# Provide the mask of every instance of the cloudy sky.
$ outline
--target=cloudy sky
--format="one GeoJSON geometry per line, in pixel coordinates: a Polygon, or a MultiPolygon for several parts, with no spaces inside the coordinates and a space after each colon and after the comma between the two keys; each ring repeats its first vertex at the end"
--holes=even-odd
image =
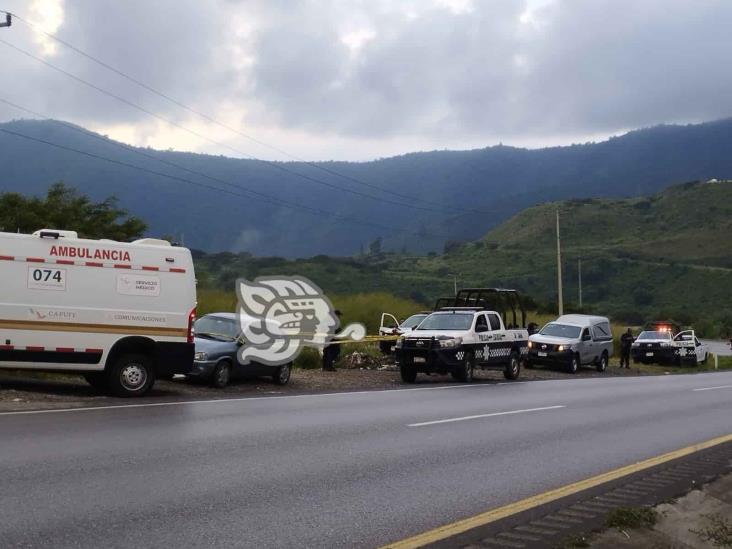
{"type": "MultiPolygon", "coordinates": [[[[295,156],[310,159],[369,159],[418,150],[476,148],[500,143],[531,147],[597,140],[632,129],[666,122],[687,123],[732,116],[732,32],[732,0],[216,0],[0,0],[0,9],[15,12],[26,21],[0,30],[0,39],[159,115],[159,119],[93,90],[0,42],[0,98],[55,118],[68,120],[132,144],[230,155],[284,159],[288,157],[170,103],[45,37],[39,30],[50,32],[179,102],[253,138],[295,156]]],[[[0,121],[30,116],[0,103],[0,121]]]]}

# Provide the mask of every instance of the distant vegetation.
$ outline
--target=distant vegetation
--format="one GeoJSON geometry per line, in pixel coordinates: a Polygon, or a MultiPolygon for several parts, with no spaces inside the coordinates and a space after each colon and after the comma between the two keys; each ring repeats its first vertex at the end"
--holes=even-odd
{"type": "Polygon", "coordinates": [[[18,193],[8,192],[0,194],[0,231],[30,233],[38,229],[47,228],[74,230],[83,238],[104,238],[124,241],[141,236],[147,228],[146,224],[138,218],[129,216],[127,212],[117,206],[117,198],[111,197],[96,203],[76,190],[68,187],[61,181],[50,187],[45,197],[27,197],[18,193]]]}
{"type": "Polygon", "coordinates": [[[0,132],[0,189],[42,196],[59,176],[96,201],[113,194],[120,197],[120,205],[149,222],[152,234],[171,234],[191,247],[209,251],[247,251],[257,256],[309,257],[321,254],[350,257],[361,250],[375,252],[441,253],[459,242],[475,240],[526,208],[543,202],[574,198],[640,196],[654,194],[670,184],[697,179],[724,178],[732,175],[732,119],[698,125],[657,127],[636,131],[602,142],[532,150],[502,146],[463,151],[421,152],[367,162],[321,162],[320,167],[346,175],[342,178],[304,163],[290,162],[275,166],[261,161],[148,149],[124,148],[113,141],[55,121],[18,121],[0,125],[4,129],[142,168],[137,169],[92,158],[0,132]],[[283,206],[283,201],[311,208],[317,212],[283,206]],[[275,200],[265,200],[249,191],[273,196],[275,200]],[[321,211],[333,212],[337,217],[324,216],[321,211]],[[173,180],[150,172],[170,174],[173,180]]]}

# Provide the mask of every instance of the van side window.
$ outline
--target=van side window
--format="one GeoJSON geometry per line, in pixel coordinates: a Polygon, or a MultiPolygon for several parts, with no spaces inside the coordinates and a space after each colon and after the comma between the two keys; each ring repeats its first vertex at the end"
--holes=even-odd
{"type": "Polygon", "coordinates": [[[495,331],[501,329],[500,319],[499,319],[498,315],[491,313],[488,314],[491,330],[495,331]]]}

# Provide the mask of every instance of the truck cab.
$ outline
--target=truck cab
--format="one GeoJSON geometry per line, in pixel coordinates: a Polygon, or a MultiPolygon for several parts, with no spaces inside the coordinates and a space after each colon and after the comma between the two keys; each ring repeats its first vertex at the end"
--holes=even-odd
{"type": "Polygon", "coordinates": [[[513,380],[519,378],[521,362],[527,351],[528,331],[523,327],[517,327],[518,321],[525,325],[525,315],[517,293],[512,290],[484,289],[466,289],[453,298],[444,298],[438,301],[435,311],[425,318],[413,331],[400,337],[396,344],[396,356],[403,382],[413,383],[419,373],[444,375],[449,373],[457,380],[470,383],[476,370],[502,370],[505,378],[513,380]],[[507,317],[511,323],[508,329],[503,319],[507,317]],[[502,307],[489,307],[491,302],[502,307]]]}

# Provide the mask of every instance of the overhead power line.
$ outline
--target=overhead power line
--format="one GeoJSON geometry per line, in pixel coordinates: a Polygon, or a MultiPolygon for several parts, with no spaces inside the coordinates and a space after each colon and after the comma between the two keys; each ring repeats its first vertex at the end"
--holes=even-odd
{"type": "MultiPolygon", "coordinates": [[[[238,188],[248,194],[233,191],[181,177],[150,169],[140,166],[71,147],[0,127],[0,132],[19,138],[35,142],[98,160],[125,167],[160,177],[166,178],[187,184],[204,188],[218,192],[240,197],[246,197],[250,195],[256,196],[260,199],[293,209],[306,210],[316,215],[325,215],[351,223],[369,226],[391,232],[406,232],[401,229],[348,216],[337,214],[323,210],[281,200],[257,191],[238,188]]],[[[407,233],[415,236],[441,238],[427,233],[407,233]]]]}
{"type": "Polygon", "coordinates": [[[489,212],[481,211],[470,208],[462,208],[450,206],[406,194],[371,183],[322,165],[304,159],[263,141],[192,107],[184,103],[132,76],[55,35],[44,30],[38,26],[13,13],[14,17],[33,29],[91,61],[144,89],[189,112],[255,143],[292,159],[329,174],[378,191],[414,202],[414,201],[438,207],[442,210],[448,209],[457,212],[485,214],[489,212]]]}
{"type": "Polygon", "coordinates": [[[254,158],[235,148],[212,139],[198,132],[155,113],[137,104],[81,78],[35,55],[4,40],[0,39],[1,43],[78,82],[146,114],[218,146],[227,148],[247,158],[264,164],[275,169],[314,183],[376,201],[382,203],[387,203],[404,208],[441,213],[440,211],[434,208],[419,206],[374,196],[352,189],[347,188],[306,175],[288,168],[281,163],[254,158]]]}

